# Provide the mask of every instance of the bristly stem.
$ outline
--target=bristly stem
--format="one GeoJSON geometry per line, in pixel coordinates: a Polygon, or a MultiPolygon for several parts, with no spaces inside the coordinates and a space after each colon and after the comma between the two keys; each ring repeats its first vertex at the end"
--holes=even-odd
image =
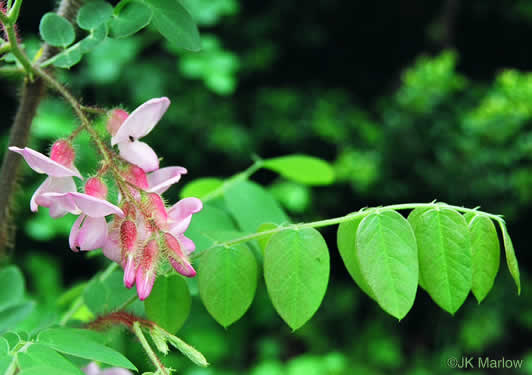
{"type": "Polygon", "coordinates": [[[149,344],[147,340],[142,331],[141,324],[137,321],[133,323],[133,331],[139,340],[143,348],[152,362],[156,367],[161,374],[166,375],[170,375],[166,368],[162,363],[153,350],[149,344]]]}

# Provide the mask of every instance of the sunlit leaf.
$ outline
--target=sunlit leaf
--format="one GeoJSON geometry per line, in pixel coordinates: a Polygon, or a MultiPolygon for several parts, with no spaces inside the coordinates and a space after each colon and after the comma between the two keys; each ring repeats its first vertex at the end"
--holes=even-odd
{"type": "Polygon", "coordinates": [[[255,232],[260,225],[266,222],[280,224],[285,224],[290,221],[279,205],[271,195],[258,184],[248,181],[242,181],[233,185],[226,191],[224,196],[227,207],[236,220],[243,231],[255,232]]]}
{"type": "MultiPolygon", "coordinates": [[[[263,253],[269,241],[273,234],[269,234],[258,238],[257,242],[258,242],[259,246],[263,253]]],[[[272,230],[277,228],[278,226],[277,224],[269,223],[263,223],[265,224],[261,224],[257,230],[258,233],[272,230]]]]}
{"type": "Polygon", "coordinates": [[[377,302],[384,310],[396,318],[401,319],[406,315],[413,305],[416,294],[418,282],[418,260],[416,240],[411,227],[407,220],[395,211],[387,210],[370,214],[364,218],[358,227],[356,238],[356,252],[361,274],[374,295],[377,302]]]}
{"type": "Polygon", "coordinates": [[[472,268],[470,234],[467,224],[463,216],[451,209],[438,207],[429,209],[422,213],[409,218],[417,240],[419,260],[419,268],[424,284],[424,288],[439,306],[452,314],[456,312],[465,300],[472,286],[472,268]]]}
{"type": "Polygon", "coordinates": [[[215,190],[219,188],[223,184],[223,180],[217,178],[205,177],[207,178],[202,178],[192,181],[185,185],[181,192],[180,196],[181,198],[192,197],[196,197],[202,199],[215,190]]]}
{"type": "Polygon", "coordinates": [[[500,250],[498,237],[496,229],[491,219],[481,215],[475,215],[469,222],[469,227],[471,234],[472,262],[472,291],[479,303],[484,299],[491,289],[498,271],[500,262],[500,250]]]}
{"type": "Polygon", "coordinates": [[[343,261],[349,273],[357,285],[369,296],[373,299],[376,299],[371,289],[362,275],[360,270],[360,266],[357,255],[356,238],[357,229],[364,216],[361,216],[349,221],[341,223],[338,228],[337,237],[338,248],[343,261]]]}
{"type": "Polygon", "coordinates": [[[178,275],[174,274],[169,276],[158,277],[148,298],[144,302],[146,313],[148,318],[167,331],[174,334],[183,326],[190,312],[191,304],[191,299],[188,287],[184,279],[178,275]]]}
{"type": "Polygon", "coordinates": [[[520,275],[518,263],[515,254],[514,248],[510,237],[507,230],[506,225],[500,222],[500,227],[502,232],[506,258],[508,268],[512,277],[513,278],[517,288],[518,294],[522,293],[521,292],[520,275]]]}
{"type": "Polygon", "coordinates": [[[268,292],[276,310],[286,323],[294,330],[298,329],[312,317],[319,307],[326,292],[330,269],[328,248],[321,234],[312,227],[298,230],[286,230],[275,234],[269,241],[264,253],[264,275],[268,292]]]}
{"type": "Polygon", "coordinates": [[[50,11],[43,16],[40,22],[39,29],[42,39],[49,44],[56,47],[66,47],[73,43],[75,39],[75,33],[73,25],[63,17],[50,11]]]}
{"type": "Polygon", "coordinates": [[[83,372],[76,366],[54,350],[42,344],[33,344],[23,353],[19,353],[17,357],[18,363],[22,371],[30,368],[49,367],[71,374],[83,375],[83,372]]]}
{"type": "Polygon", "coordinates": [[[318,158],[305,155],[289,155],[280,157],[264,160],[263,166],[266,168],[274,171],[286,178],[303,184],[312,185],[326,185],[331,184],[334,180],[334,170],[328,163],[318,158]]]}
{"type": "Polygon", "coordinates": [[[200,295],[203,303],[213,318],[224,327],[227,327],[242,317],[252,303],[255,293],[258,277],[258,269],[256,259],[247,245],[239,244],[228,248],[222,247],[213,248],[202,255],[199,266],[198,279],[200,295]]]}

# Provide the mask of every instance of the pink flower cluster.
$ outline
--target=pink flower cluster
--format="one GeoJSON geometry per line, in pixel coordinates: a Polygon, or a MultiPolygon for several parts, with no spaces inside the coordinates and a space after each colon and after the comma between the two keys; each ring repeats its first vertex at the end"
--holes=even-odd
{"type": "Polygon", "coordinates": [[[124,285],[129,288],[136,284],[138,296],[142,300],[148,297],[152,289],[159,266],[166,259],[176,271],[187,277],[193,277],[196,273],[189,260],[189,256],[195,249],[195,243],[184,235],[194,214],[202,210],[202,202],[196,198],[184,198],[168,209],[161,196],[170,186],[178,182],[183,174],[188,172],[182,167],[159,168],[159,159],[151,147],[139,140],[151,131],[166,111],[170,103],[168,98],[163,97],[149,100],[130,114],[118,108],[110,112],[106,128],[112,136],[111,144],[118,147],[119,153],[113,161],[114,174],[118,174],[123,186],[120,190],[118,206],[107,201],[108,189],[101,175],[110,169],[109,165],[103,167],[96,175],[87,179],[84,184],[84,193],[78,192],[73,178],[84,179],[74,165],[75,152],[70,140],[58,140],[53,145],[49,157],[29,148],[8,147],[11,151],[19,153],[34,171],[48,176],[31,197],[30,210],[36,212],[39,206],[47,207],[51,216],[57,218],[69,213],[79,215],[70,232],[69,243],[73,251],[86,251],[101,248],[108,258],[122,265],[124,269],[124,285]]]}

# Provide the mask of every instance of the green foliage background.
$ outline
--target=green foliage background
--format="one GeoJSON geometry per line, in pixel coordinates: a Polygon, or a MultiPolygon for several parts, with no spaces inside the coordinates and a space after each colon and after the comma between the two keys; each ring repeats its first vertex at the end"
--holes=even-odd
{"type": "MultiPolygon", "coordinates": [[[[522,269],[523,294],[517,297],[507,270],[502,266],[491,294],[478,306],[471,294],[454,318],[436,306],[423,290],[418,292],[412,311],[399,324],[354,285],[336,250],[334,229],[323,230],[331,251],[331,278],[324,302],[312,320],[294,334],[274,312],[261,279],[250,312],[225,331],[208,314],[199,301],[197,288],[192,281],[192,313],[178,334],[203,352],[213,365],[200,371],[177,355],[168,358],[172,366],[189,375],[230,374],[274,375],[351,374],[410,374],[459,373],[445,366],[447,358],[470,355],[497,358],[525,359],[525,368],[515,373],[532,374],[532,314],[529,243],[530,211],[532,200],[532,62],[532,51],[525,42],[532,33],[532,9],[527,2],[474,1],[461,3],[449,12],[449,1],[398,3],[379,1],[371,4],[343,1],[297,3],[277,0],[264,3],[240,0],[182,0],[201,28],[203,51],[195,53],[176,50],[150,29],[123,40],[107,40],[71,71],[58,71],[59,76],[86,103],[109,107],[123,104],[129,111],[151,97],[167,96],[173,101],[168,112],[147,140],[168,165],[184,165],[189,171],[182,183],[201,177],[227,177],[248,167],[254,154],[270,158],[289,153],[307,153],[333,162],[337,178],[334,186],[309,188],[261,171],[254,178],[269,189],[297,222],[338,216],[362,207],[404,202],[438,200],[465,206],[481,205],[485,211],[505,214],[522,269]]],[[[73,217],[51,221],[44,210],[33,216],[25,207],[41,178],[27,169],[18,201],[16,262],[22,266],[32,295],[46,307],[39,314],[55,314],[56,301],[64,289],[91,276],[103,264],[103,259],[70,253],[66,239],[73,217]]],[[[50,96],[39,109],[30,146],[42,150],[77,126],[67,105],[50,96]]],[[[24,4],[21,29],[27,45],[37,44],[38,19],[53,7],[51,0],[24,4]]],[[[16,89],[4,82],[0,87],[3,123],[1,143],[5,146],[7,129],[15,109],[16,89]]],[[[78,144],[80,170],[96,163],[87,138],[78,144]]],[[[131,358],[140,353],[140,348],[117,335],[117,344],[131,358]]],[[[182,184],[165,195],[172,201],[177,200],[182,184]]]]}

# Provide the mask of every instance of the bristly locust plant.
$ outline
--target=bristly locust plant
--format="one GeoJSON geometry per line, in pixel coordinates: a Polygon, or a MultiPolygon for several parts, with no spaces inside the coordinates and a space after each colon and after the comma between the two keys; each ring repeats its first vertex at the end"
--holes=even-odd
{"type": "Polygon", "coordinates": [[[113,325],[125,327],[136,337],[153,365],[155,374],[168,374],[174,371],[163,363],[171,345],[199,366],[209,365],[201,353],[175,335],[191,311],[188,278],[197,278],[200,299],[214,320],[226,328],[243,316],[254,299],[259,277],[263,274],[267,291],[276,311],[293,330],[300,328],[315,314],[325,296],[330,269],[329,248],[317,228],[338,225],[337,244],[342,260],[357,285],[386,312],[401,321],[413,306],[419,284],[439,307],[454,315],[471,292],[480,303],[491,290],[499,268],[501,236],[508,268],[520,294],[519,268],[505,222],[499,215],[439,202],[398,204],[359,210],[340,217],[305,223],[293,223],[277,202],[262,186],[250,180],[258,169],[268,169],[289,180],[311,186],[332,184],[335,175],[329,163],[314,157],[297,154],[268,159],[257,158],[250,168],[225,180],[208,177],[189,182],[182,190],[180,200],[169,207],[162,194],[188,172],[181,166],[161,166],[157,153],[141,139],[156,127],[171,103],[165,96],[149,100],[130,113],[123,109],[83,105],[55,76],[55,69],[70,69],[107,38],[127,38],[150,24],[174,46],[194,51],[200,50],[200,37],[191,16],[177,0],[122,0],[114,7],[106,1],[62,0],[57,11],[44,14],[39,27],[43,44],[35,56],[30,56],[17,29],[23,0],[9,0],[0,3],[0,20],[3,36],[0,40],[0,76],[23,82],[22,96],[10,134],[9,149],[2,163],[0,195],[0,247],[10,246],[12,232],[9,220],[18,165],[22,157],[33,171],[46,176],[29,203],[33,212],[47,208],[52,219],[69,214],[78,216],[70,232],[69,247],[74,252],[97,250],[111,261],[109,266],[86,283],[69,291],[64,315],[55,321],[37,324],[29,334],[16,328],[35,308],[35,303],[24,296],[24,277],[15,265],[0,269],[0,374],[82,374],[79,363],[70,361],[73,356],[85,360],[85,373],[99,373],[95,362],[135,370],[135,364],[118,351],[108,346],[101,332],[113,325]],[[69,103],[80,122],[67,137],[55,141],[48,156],[26,146],[32,120],[46,88],[69,103]],[[91,174],[76,169],[76,137],[87,132],[99,159],[91,174]]]}

